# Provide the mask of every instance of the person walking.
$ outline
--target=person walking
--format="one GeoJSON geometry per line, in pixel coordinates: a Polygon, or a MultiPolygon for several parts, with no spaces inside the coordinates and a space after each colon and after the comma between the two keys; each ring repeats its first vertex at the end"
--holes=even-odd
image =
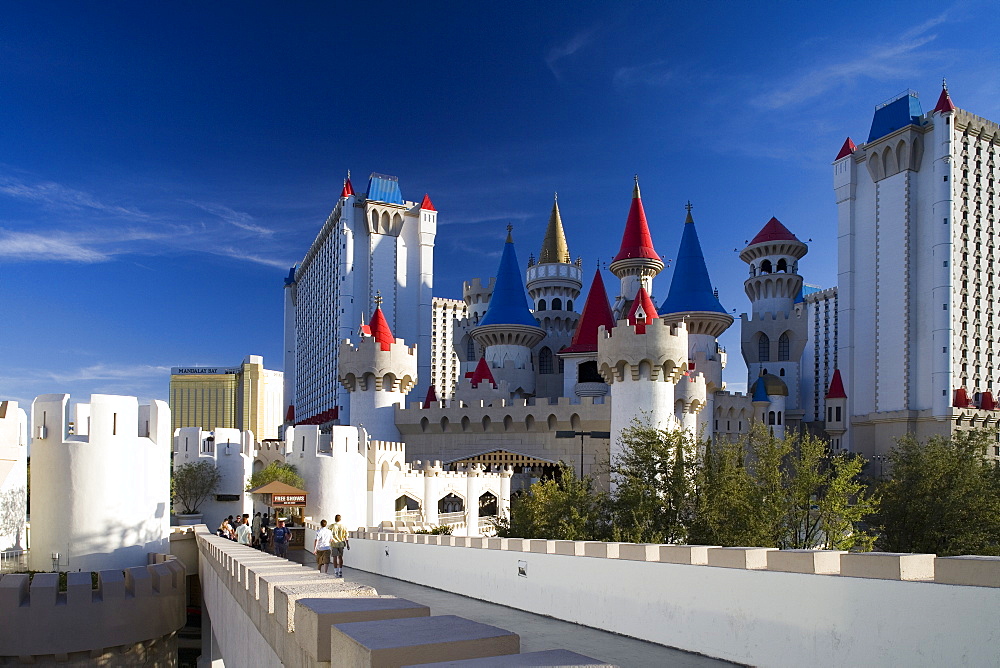
{"type": "Polygon", "coordinates": [[[343,559],[344,549],[350,549],[347,531],[343,524],[341,524],[341,515],[337,514],[335,517],[335,522],[330,529],[331,535],[331,550],[334,568],[336,577],[343,577],[343,559]]]}
{"type": "Polygon", "coordinates": [[[251,529],[249,525],[246,521],[240,521],[236,530],[238,544],[249,546],[251,541],[251,529]]]}
{"type": "Polygon", "coordinates": [[[323,573],[328,573],[331,554],[331,546],[332,532],[327,526],[327,521],[323,518],[320,523],[321,530],[317,531],[314,543],[314,552],[317,562],[318,570],[323,573]]]}
{"type": "Polygon", "coordinates": [[[261,513],[257,512],[254,516],[251,528],[252,531],[251,546],[261,549],[261,534],[262,522],[261,513]]]}
{"type": "Polygon", "coordinates": [[[274,552],[276,556],[287,558],[287,550],[290,538],[290,530],[286,528],[283,520],[279,520],[276,527],[272,533],[273,537],[274,552]]]}

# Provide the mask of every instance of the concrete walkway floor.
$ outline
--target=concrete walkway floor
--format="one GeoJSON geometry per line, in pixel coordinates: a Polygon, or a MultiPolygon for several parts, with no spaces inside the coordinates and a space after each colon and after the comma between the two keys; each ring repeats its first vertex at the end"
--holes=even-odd
{"type": "MultiPolygon", "coordinates": [[[[604,631],[527,612],[404,581],[345,567],[344,580],[374,587],[381,594],[404,598],[430,607],[432,615],[457,615],[474,621],[499,627],[516,633],[520,636],[522,653],[554,649],[565,649],[623,667],[703,668],[738,665],[727,662],[604,631]]],[[[289,551],[289,559],[315,568],[315,559],[311,552],[303,550],[289,551]]],[[[349,552],[344,562],[349,562],[349,552]]]]}

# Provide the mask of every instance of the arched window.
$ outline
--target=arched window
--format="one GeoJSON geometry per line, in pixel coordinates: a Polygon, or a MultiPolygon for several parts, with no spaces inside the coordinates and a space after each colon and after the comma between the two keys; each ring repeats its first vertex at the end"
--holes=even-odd
{"type": "Polygon", "coordinates": [[[763,260],[760,266],[760,270],[761,274],[767,274],[772,273],[772,263],[768,260],[763,260]]]}
{"type": "Polygon", "coordinates": [[[562,310],[562,303],[561,299],[557,298],[552,299],[552,310],[562,310]]]}
{"type": "Polygon", "coordinates": [[[770,411],[768,414],[768,425],[775,425],[776,423],[776,415],[775,411],[770,411]]]}
{"type": "Polygon", "coordinates": [[[787,272],[787,263],[786,259],[782,258],[777,261],[776,267],[776,272],[787,272]]]}
{"type": "Polygon", "coordinates": [[[546,300],[542,299],[538,301],[538,311],[542,311],[546,310],[546,300]]]}
{"type": "Polygon", "coordinates": [[[779,337],[778,348],[778,361],[789,361],[789,338],[786,332],[779,337]]]}
{"type": "Polygon", "coordinates": [[[761,333],[758,340],[758,361],[769,361],[770,343],[769,338],[765,333],[761,333]]]}
{"type": "Polygon", "coordinates": [[[782,413],[783,412],[779,411],[777,413],[777,424],[780,425],[782,424],[782,413]]]}
{"type": "Polygon", "coordinates": [[[572,300],[567,300],[566,310],[571,311],[573,310],[573,304],[572,300]]]}
{"type": "Polygon", "coordinates": [[[597,361],[589,361],[579,364],[577,368],[578,372],[578,382],[582,383],[599,382],[604,382],[598,371],[597,365],[597,361]]]}
{"type": "Polygon", "coordinates": [[[553,374],[553,355],[551,350],[547,347],[543,347],[539,353],[539,374],[553,374]]]}
{"type": "Polygon", "coordinates": [[[473,338],[469,337],[467,341],[466,354],[467,361],[472,362],[476,361],[477,359],[476,355],[475,342],[473,338]]]}

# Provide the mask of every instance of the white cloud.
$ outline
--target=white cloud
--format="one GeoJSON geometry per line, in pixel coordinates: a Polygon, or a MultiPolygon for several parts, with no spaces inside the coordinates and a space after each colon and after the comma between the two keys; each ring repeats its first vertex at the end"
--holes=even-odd
{"type": "Polygon", "coordinates": [[[103,202],[89,193],[64,186],[54,182],[44,182],[29,184],[10,177],[0,177],[0,192],[12,198],[35,202],[51,208],[62,209],[88,209],[114,216],[145,220],[148,216],[139,210],[103,202]]]}
{"type": "Polygon", "coordinates": [[[10,261],[62,261],[90,263],[108,261],[112,254],[92,248],[90,241],[76,238],[64,233],[35,234],[0,229],[0,258],[10,261]]]}
{"type": "Polygon", "coordinates": [[[558,66],[560,61],[576,53],[591,43],[595,33],[595,29],[588,29],[578,33],[565,42],[550,48],[545,58],[546,65],[557,79],[561,79],[561,68],[558,66]]]}
{"type": "Polygon", "coordinates": [[[295,262],[290,261],[268,258],[231,247],[222,247],[211,250],[215,254],[236,259],[245,260],[254,263],[286,270],[295,262]]]}
{"type": "Polygon", "coordinates": [[[228,223],[243,230],[264,236],[270,236],[274,234],[274,230],[258,225],[250,214],[234,210],[226,206],[219,204],[204,203],[189,201],[187,203],[192,205],[216,216],[228,223]]]}

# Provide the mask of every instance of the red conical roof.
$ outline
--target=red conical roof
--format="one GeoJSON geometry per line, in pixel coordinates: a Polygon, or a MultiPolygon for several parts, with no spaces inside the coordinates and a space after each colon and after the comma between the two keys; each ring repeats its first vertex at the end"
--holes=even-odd
{"type": "Polygon", "coordinates": [[[760,243],[779,241],[798,241],[797,237],[792,233],[779,221],[773,216],[756,236],[747,244],[751,246],[760,243]]]}
{"type": "Polygon", "coordinates": [[[826,397],[828,399],[846,399],[846,393],[844,388],[840,371],[838,367],[834,372],[826,397]]]}
{"type": "Polygon", "coordinates": [[[361,328],[363,333],[373,337],[377,342],[381,344],[381,350],[388,351],[395,340],[387,321],[380,307],[377,307],[371,319],[370,324],[361,328]]]}
{"type": "Polygon", "coordinates": [[[344,183],[340,197],[344,198],[355,194],[349,175],[344,181],[344,183]]]}
{"type": "Polygon", "coordinates": [[[428,389],[423,406],[424,409],[429,408],[432,403],[436,403],[438,400],[436,394],[435,387],[433,384],[428,387],[428,389]]]}
{"type": "Polygon", "coordinates": [[[481,357],[477,366],[474,371],[466,374],[466,377],[471,378],[472,387],[475,388],[482,382],[487,380],[495,389],[497,386],[485,357],[481,357]]]}
{"type": "Polygon", "coordinates": [[[613,261],[631,258],[645,258],[659,260],[659,256],[654,249],[642,203],[637,179],[620,249],[613,261]]]}
{"type": "Polygon", "coordinates": [[[987,391],[980,394],[980,403],[979,408],[983,410],[996,410],[997,404],[991,392],[987,391]]]}
{"type": "Polygon", "coordinates": [[[955,392],[953,405],[956,407],[963,408],[970,407],[972,403],[965,388],[958,388],[955,392]]]}
{"type": "Polygon", "coordinates": [[[943,87],[936,106],[933,111],[936,112],[953,112],[956,108],[951,99],[947,87],[943,87]]]}
{"type": "Polygon", "coordinates": [[[570,345],[559,352],[565,353],[586,352],[597,352],[598,330],[602,325],[608,330],[614,327],[614,319],[602,277],[599,268],[595,273],[581,316],[570,345]]]}
{"type": "Polygon", "coordinates": [[[435,211],[436,210],[431,201],[428,194],[425,193],[420,207],[422,210],[435,211]]]}
{"type": "Polygon", "coordinates": [[[643,287],[640,287],[627,317],[629,324],[641,326],[658,317],[655,307],[648,294],[643,287]],[[642,315],[642,323],[638,321],[642,315]]]}
{"type": "Polygon", "coordinates": [[[847,137],[840,151],[836,156],[835,160],[839,160],[847,156],[852,154],[856,151],[857,147],[850,137],[847,137]]]}
{"type": "Polygon", "coordinates": [[[295,419],[295,412],[294,405],[290,404],[287,409],[285,419],[286,422],[290,423],[294,423],[295,419]]]}

